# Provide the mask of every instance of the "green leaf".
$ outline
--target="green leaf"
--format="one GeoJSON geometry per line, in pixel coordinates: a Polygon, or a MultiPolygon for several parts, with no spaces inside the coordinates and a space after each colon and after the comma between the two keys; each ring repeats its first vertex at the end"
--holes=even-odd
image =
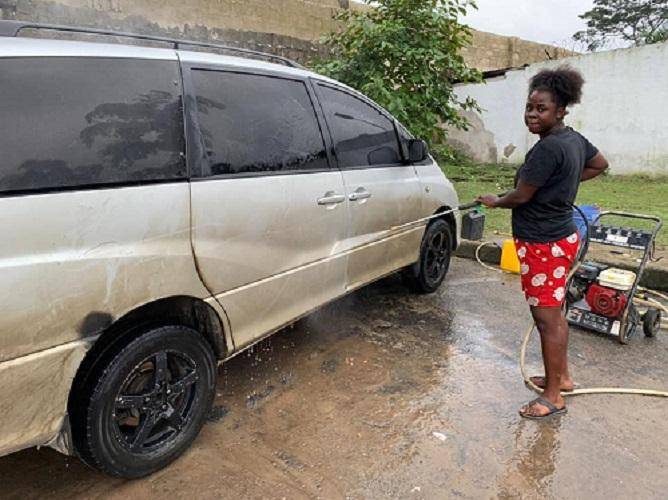
{"type": "Polygon", "coordinates": [[[324,41],[331,55],[330,59],[314,62],[313,69],[363,92],[395,115],[413,134],[430,142],[443,139],[445,132],[440,123],[460,127],[466,126],[466,121],[458,112],[462,109],[478,109],[476,102],[470,99],[460,103],[454,92],[454,83],[482,81],[481,73],[466,65],[460,51],[470,43],[470,30],[458,23],[458,17],[464,14],[467,8],[475,8],[475,3],[470,0],[379,0],[373,3],[374,9],[345,11],[345,17],[339,14],[335,17],[342,22],[340,32],[330,34],[324,41]]]}

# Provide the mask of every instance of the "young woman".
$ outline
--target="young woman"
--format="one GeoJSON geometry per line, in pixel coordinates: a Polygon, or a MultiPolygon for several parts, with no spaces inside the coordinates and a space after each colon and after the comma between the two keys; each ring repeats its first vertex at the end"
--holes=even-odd
{"type": "Polygon", "coordinates": [[[563,124],[569,106],[580,102],[584,80],[579,72],[565,65],[553,70],[543,70],[531,79],[524,117],[526,126],[531,133],[539,135],[540,139],[525,157],[525,161],[516,174],[514,190],[501,197],[491,194],[481,196],[477,199],[489,208],[512,208],[512,230],[521,266],[521,281],[523,290],[540,334],[545,376],[532,377],[533,382],[544,389],[543,395],[519,409],[523,417],[538,419],[567,412],[561,392],[573,390],[573,382],[570,376],[567,363],[568,324],[562,312],[567,275],[578,251],[578,233],[574,222],[572,205],[575,200],[580,182],[591,179],[601,174],[608,166],[607,160],[585,137],[563,124]]]}

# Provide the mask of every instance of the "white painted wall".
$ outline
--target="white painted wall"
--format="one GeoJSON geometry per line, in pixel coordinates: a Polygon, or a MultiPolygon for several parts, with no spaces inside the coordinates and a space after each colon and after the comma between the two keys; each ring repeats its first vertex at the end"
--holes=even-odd
{"type": "Polygon", "coordinates": [[[491,146],[496,146],[498,162],[521,163],[527,151],[538,139],[526,130],[522,119],[529,79],[541,69],[568,64],[581,71],[586,81],[582,103],[573,107],[565,122],[586,136],[608,158],[613,174],[643,173],[668,175],[668,42],[643,47],[588,54],[530,66],[522,70],[510,71],[504,76],[488,80],[486,84],[458,85],[457,92],[460,98],[473,96],[484,110],[481,117],[485,130],[492,134],[480,134],[480,130],[469,133],[453,133],[457,143],[471,141],[469,151],[489,150],[491,146]],[[493,144],[479,144],[481,140],[493,141],[493,144]]]}

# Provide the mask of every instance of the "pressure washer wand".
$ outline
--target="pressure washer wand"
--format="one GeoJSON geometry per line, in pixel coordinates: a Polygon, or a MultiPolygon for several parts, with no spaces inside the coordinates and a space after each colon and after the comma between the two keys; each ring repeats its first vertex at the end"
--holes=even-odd
{"type": "Polygon", "coordinates": [[[461,205],[455,210],[462,211],[467,210],[479,207],[482,203],[478,201],[475,201],[470,203],[461,205]]]}
{"type": "Polygon", "coordinates": [[[458,211],[462,211],[471,209],[479,207],[481,203],[477,201],[461,205],[455,208],[444,211],[422,218],[406,223],[390,227],[389,231],[393,231],[402,229],[421,224],[430,220],[443,217],[445,215],[453,213],[458,211]]]}

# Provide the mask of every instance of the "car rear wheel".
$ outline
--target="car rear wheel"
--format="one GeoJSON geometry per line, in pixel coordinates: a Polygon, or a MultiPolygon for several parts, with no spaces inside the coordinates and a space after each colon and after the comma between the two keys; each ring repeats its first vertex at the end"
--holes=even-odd
{"type": "Polygon", "coordinates": [[[215,394],[216,362],[212,349],[199,332],[183,326],[165,326],[149,330],[118,349],[102,365],[96,367],[98,373],[91,377],[78,403],[86,406],[75,413],[80,416],[73,426],[76,449],[83,461],[91,466],[116,477],[136,478],[148,475],[166,466],[187,449],[199,432],[209,411],[215,394]]]}
{"type": "Polygon", "coordinates": [[[445,220],[437,219],[428,226],[423,237],[420,252],[420,258],[418,262],[404,271],[403,275],[406,282],[412,290],[418,293],[431,293],[436,291],[442,283],[449,269],[452,251],[452,234],[450,226],[445,220]]]}

